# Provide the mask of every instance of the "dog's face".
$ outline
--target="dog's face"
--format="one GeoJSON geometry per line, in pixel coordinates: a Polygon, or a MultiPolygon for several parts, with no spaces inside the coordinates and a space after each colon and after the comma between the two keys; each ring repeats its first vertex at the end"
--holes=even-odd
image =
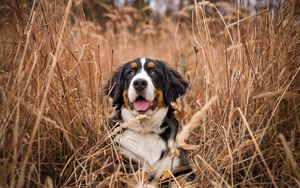
{"type": "Polygon", "coordinates": [[[106,87],[106,92],[113,100],[113,105],[119,107],[117,108],[123,107],[133,115],[143,114],[150,115],[159,109],[168,107],[172,101],[174,101],[181,95],[185,94],[188,84],[181,76],[178,72],[170,68],[163,62],[159,60],[155,60],[148,58],[138,58],[127,63],[120,67],[113,75],[106,87]]]}

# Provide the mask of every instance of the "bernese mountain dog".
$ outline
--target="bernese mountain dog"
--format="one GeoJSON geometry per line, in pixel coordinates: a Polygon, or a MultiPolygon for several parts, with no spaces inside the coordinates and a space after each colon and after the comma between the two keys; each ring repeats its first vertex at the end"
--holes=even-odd
{"type": "Polygon", "coordinates": [[[168,142],[175,140],[178,130],[179,124],[175,116],[174,109],[170,102],[175,102],[178,97],[185,94],[189,84],[177,71],[171,68],[164,61],[148,58],[137,58],[119,67],[107,84],[105,88],[105,93],[112,98],[112,103],[115,108],[115,115],[109,120],[109,124],[114,128],[121,123],[126,123],[140,115],[146,116],[147,118],[136,122],[125,128],[121,132],[114,136],[114,140],[120,153],[126,158],[130,160],[147,166],[148,179],[159,179],[167,168],[173,175],[185,173],[187,181],[193,179],[192,169],[181,153],[175,156],[169,155],[170,150],[168,142]]]}

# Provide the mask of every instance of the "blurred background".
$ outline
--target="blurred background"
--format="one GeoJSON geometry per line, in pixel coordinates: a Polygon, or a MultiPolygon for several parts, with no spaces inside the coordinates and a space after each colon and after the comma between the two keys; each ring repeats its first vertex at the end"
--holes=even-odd
{"type": "Polygon", "coordinates": [[[180,125],[184,126],[213,96],[218,96],[217,103],[211,107],[197,129],[192,132],[187,142],[196,146],[193,150],[185,151],[186,158],[190,160],[196,173],[196,179],[189,186],[196,187],[300,187],[300,169],[300,75],[300,26],[300,0],[272,0],[258,1],[252,0],[204,1],[176,0],[172,1],[144,0],[52,0],[1,0],[0,5],[0,187],[132,187],[142,181],[145,172],[141,168],[135,173],[125,173],[123,164],[111,138],[112,131],[106,121],[114,112],[110,100],[103,92],[103,87],[117,68],[122,64],[138,57],[150,57],[166,61],[168,65],[179,71],[190,84],[187,94],[179,99],[174,105],[180,125]]]}

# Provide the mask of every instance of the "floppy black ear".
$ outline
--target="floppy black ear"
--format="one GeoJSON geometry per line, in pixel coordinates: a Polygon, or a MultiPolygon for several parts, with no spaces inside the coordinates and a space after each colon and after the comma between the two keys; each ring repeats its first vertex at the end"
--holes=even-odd
{"type": "Polygon", "coordinates": [[[169,104],[173,101],[174,101],[180,96],[185,94],[187,89],[189,85],[187,81],[183,79],[183,77],[175,70],[174,70],[171,68],[166,67],[166,69],[167,69],[165,73],[166,75],[166,88],[164,92],[165,98],[166,103],[169,104]]]}
{"type": "Polygon", "coordinates": [[[122,80],[124,70],[124,66],[118,68],[113,74],[111,79],[107,82],[105,87],[104,88],[104,92],[105,94],[110,96],[113,100],[113,106],[118,105],[122,105],[123,99],[122,93],[123,89],[122,80]]]}

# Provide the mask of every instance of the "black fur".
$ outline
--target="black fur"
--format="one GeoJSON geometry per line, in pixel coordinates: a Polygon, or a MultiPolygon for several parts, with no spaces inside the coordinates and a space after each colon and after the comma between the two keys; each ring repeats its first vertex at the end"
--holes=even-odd
{"type": "Polygon", "coordinates": [[[122,94],[123,88],[122,80],[123,76],[126,66],[129,66],[126,64],[116,69],[118,70],[114,72],[111,79],[109,80],[104,88],[104,90],[105,94],[110,96],[113,100],[113,106],[119,105],[117,106],[122,106],[123,102],[123,98],[122,94]]]}
{"type": "Polygon", "coordinates": [[[166,77],[165,80],[165,86],[166,86],[164,90],[164,99],[167,104],[170,105],[170,103],[174,101],[180,96],[185,94],[187,89],[189,85],[187,81],[183,79],[181,75],[175,70],[167,66],[164,62],[160,61],[164,68],[164,73],[166,77]]]}

